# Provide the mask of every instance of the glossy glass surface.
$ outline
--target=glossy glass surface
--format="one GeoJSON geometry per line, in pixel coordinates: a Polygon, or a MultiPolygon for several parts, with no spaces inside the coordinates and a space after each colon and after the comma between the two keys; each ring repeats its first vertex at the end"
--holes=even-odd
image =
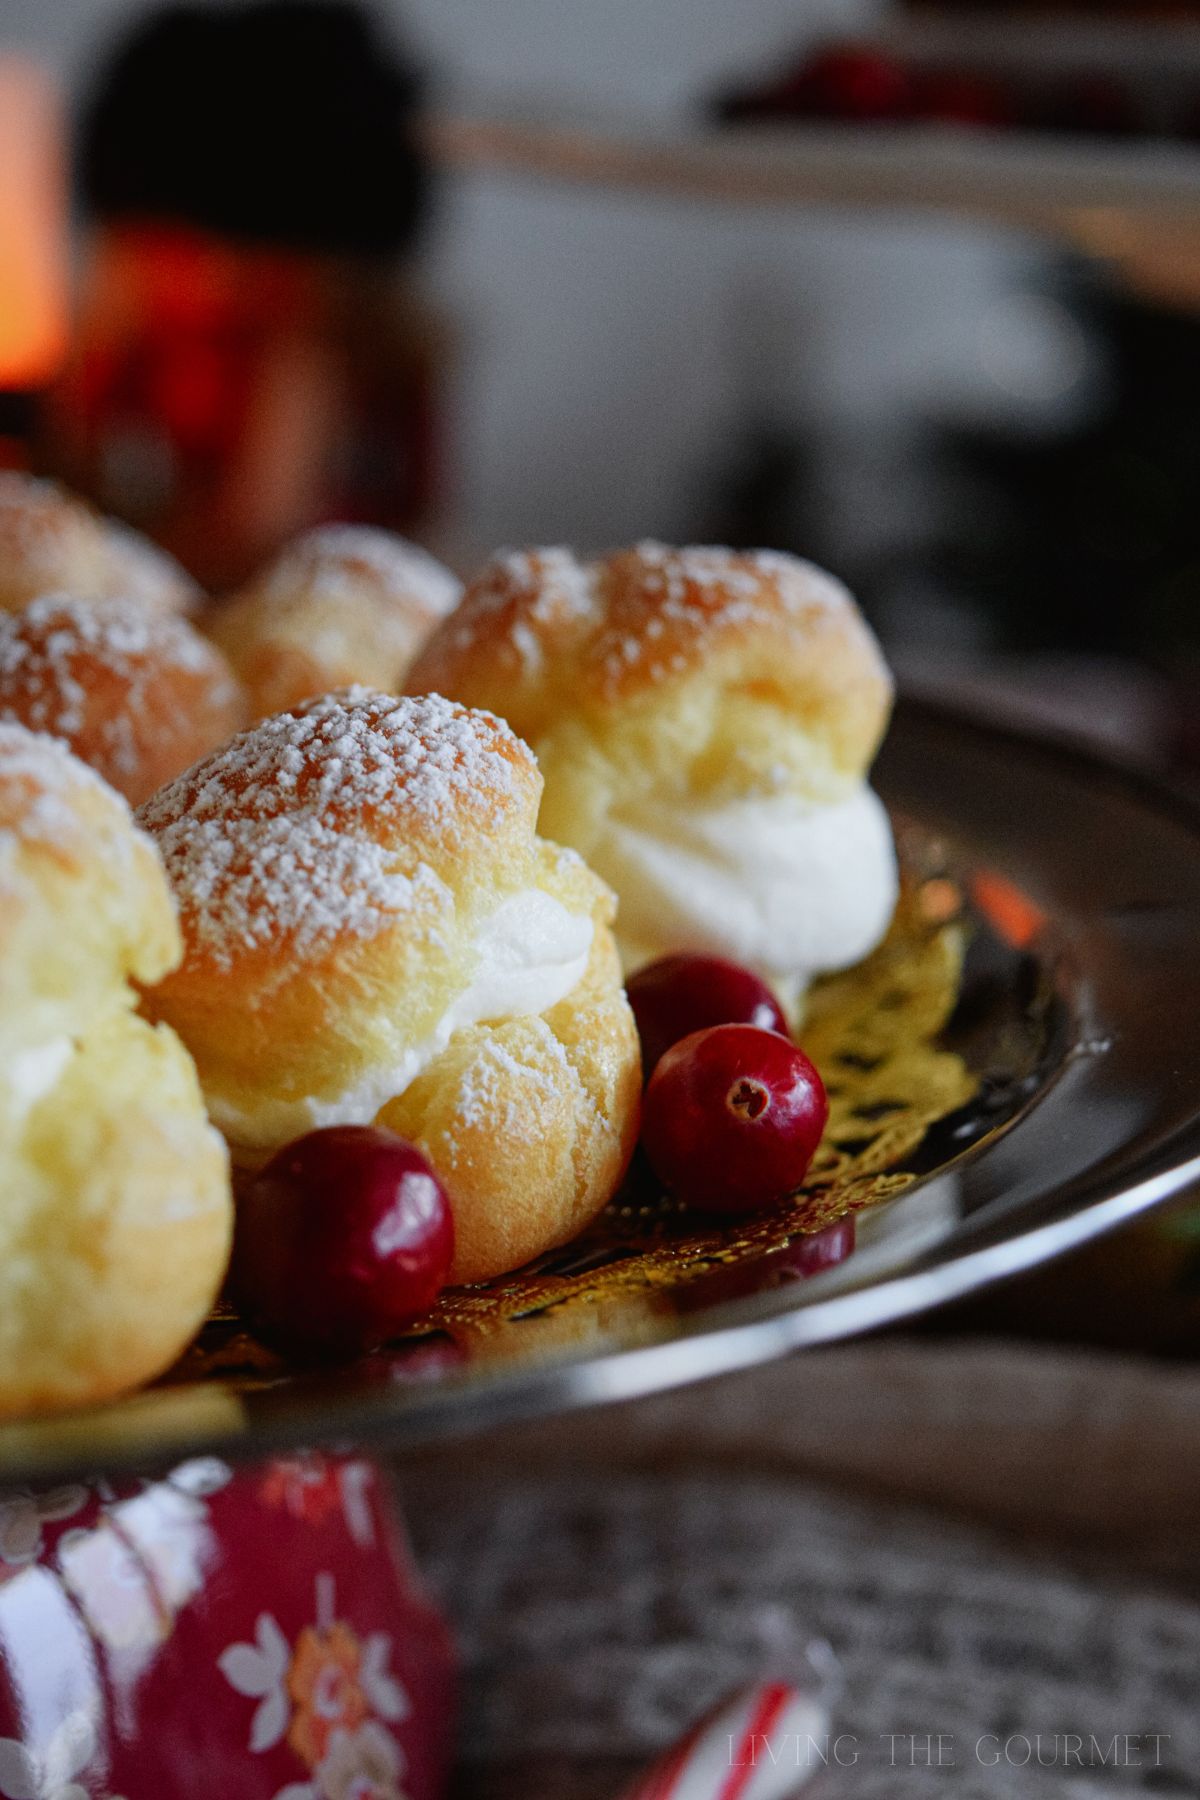
{"type": "Polygon", "coordinates": [[[225,1377],[156,1388],[99,1412],[0,1428],[0,1484],[58,1479],[83,1469],[166,1463],[203,1452],[251,1456],[296,1443],[401,1445],[483,1428],[500,1420],[636,1395],[760,1362],[806,1345],[830,1342],[912,1315],[1062,1252],[1180,1191],[1200,1175],[1200,813],[1143,778],[1070,751],[909,703],[900,708],[877,774],[888,803],[945,845],[953,867],[984,909],[948,1041],[981,1076],[978,1099],[930,1134],[916,1164],[922,1178],[896,1200],[858,1216],[856,1253],[845,1258],[845,1233],[823,1253],[771,1258],[708,1283],[636,1296],[567,1331],[555,1329],[553,1313],[521,1322],[469,1353],[445,1340],[423,1340],[325,1375],[281,1376],[234,1367],[225,1377]]]}

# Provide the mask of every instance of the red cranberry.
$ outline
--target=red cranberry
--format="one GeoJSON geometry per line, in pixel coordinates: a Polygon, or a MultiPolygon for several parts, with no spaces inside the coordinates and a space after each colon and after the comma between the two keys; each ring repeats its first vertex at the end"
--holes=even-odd
{"type": "Polygon", "coordinates": [[[239,1203],[231,1276],[233,1298],[252,1330],[271,1346],[307,1361],[341,1357],[376,1348],[433,1302],[448,1276],[454,1249],[453,1218],[445,1192],[422,1153],[397,1135],[373,1127],[341,1126],[314,1131],[283,1148],[257,1177],[239,1203]]]}
{"type": "Polygon", "coordinates": [[[668,1188],[699,1210],[732,1213],[754,1211],[786,1197],[801,1184],[821,1137],[829,1110],[821,1076],[803,1052],[783,1035],[744,1024],[726,1024],[691,1034],[664,1053],[646,1090],[641,1140],[655,1172],[668,1188]]]}
{"type": "Polygon", "coordinates": [[[808,1277],[844,1261],[854,1251],[856,1240],[856,1222],[851,1214],[836,1221],[818,1232],[799,1236],[779,1255],[779,1261],[774,1270],[780,1282],[808,1277]]]}
{"type": "Polygon", "coordinates": [[[735,1299],[795,1283],[841,1263],[853,1253],[856,1240],[855,1220],[849,1215],[813,1234],[796,1235],[784,1249],[759,1257],[714,1266],[709,1272],[689,1281],[673,1293],[672,1304],[688,1314],[735,1299]]]}
{"type": "Polygon", "coordinates": [[[627,993],[640,1036],[644,1074],[648,1080],[663,1053],[680,1039],[702,1029],[719,1024],[742,1023],[788,1035],[787,1021],[773,993],[753,972],[734,962],[701,954],[680,953],[664,957],[640,969],[627,983],[627,993]]]}

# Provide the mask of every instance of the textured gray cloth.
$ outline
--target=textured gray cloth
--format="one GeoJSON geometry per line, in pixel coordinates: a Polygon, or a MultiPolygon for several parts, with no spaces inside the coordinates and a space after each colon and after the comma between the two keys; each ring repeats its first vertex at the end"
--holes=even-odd
{"type": "Polygon", "coordinates": [[[788,1662],[815,1635],[833,1644],[846,1675],[835,1728],[853,1737],[858,1762],[820,1775],[807,1791],[818,1797],[1090,1800],[1136,1792],[1193,1800],[1200,1794],[1200,1583],[1195,1500],[1200,1480],[1200,1377],[1103,1356],[896,1341],[831,1352],[646,1404],[497,1436],[405,1467],[400,1482],[417,1547],[460,1632],[468,1679],[459,1793],[477,1800],[539,1795],[602,1800],[729,1688],[788,1662]],[[941,1733],[943,1767],[924,1738],[941,1733]]]}

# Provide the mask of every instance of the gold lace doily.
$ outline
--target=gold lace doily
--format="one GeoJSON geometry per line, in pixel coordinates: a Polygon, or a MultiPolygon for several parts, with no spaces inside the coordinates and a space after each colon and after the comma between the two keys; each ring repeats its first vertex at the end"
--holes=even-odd
{"type": "Polygon", "coordinates": [[[830,1122],[803,1189],[785,1207],[741,1219],[709,1221],[653,1191],[644,1170],[636,1170],[625,1190],[579,1238],[529,1268],[477,1288],[447,1290],[419,1329],[444,1331],[461,1344],[505,1354],[499,1335],[520,1319],[521,1350],[529,1347],[527,1329],[535,1324],[545,1340],[575,1340],[602,1329],[616,1301],[623,1305],[640,1292],[654,1313],[678,1289],[746,1264],[746,1290],[759,1285],[752,1267],[854,1211],[892,1197],[915,1178],[903,1169],[934,1123],[967,1103],[978,1085],[963,1060],[935,1043],[958,998],[964,941],[959,889],[941,875],[908,879],[892,928],[882,946],[857,969],[818,983],[811,993],[801,1042],[824,1076],[830,1100],[830,1122]]]}
{"type": "MultiPolygon", "coordinates": [[[[446,1290],[432,1311],[403,1334],[407,1341],[447,1335],[471,1360],[548,1354],[601,1337],[617,1317],[624,1336],[680,1311],[788,1279],[788,1249],[847,1215],[894,1196],[915,1178],[905,1167],[933,1124],[968,1103],[978,1084],[963,1059],[936,1043],[958,998],[965,936],[960,889],[940,873],[924,873],[914,853],[905,858],[909,871],[893,925],[881,948],[854,970],[819,982],[811,992],[801,1041],[825,1078],[830,1101],[830,1122],[803,1189],[785,1206],[742,1219],[710,1220],[665,1197],[639,1164],[614,1202],[576,1240],[520,1271],[481,1286],[446,1290]]],[[[168,1379],[178,1382],[233,1377],[243,1386],[276,1379],[285,1365],[246,1334],[234,1314],[222,1310],[168,1379]]]]}

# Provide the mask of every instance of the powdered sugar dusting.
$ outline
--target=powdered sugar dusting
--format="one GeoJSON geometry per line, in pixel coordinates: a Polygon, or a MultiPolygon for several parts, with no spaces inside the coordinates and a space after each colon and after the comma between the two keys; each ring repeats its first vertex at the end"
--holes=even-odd
{"type": "Polygon", "coordinates": [[[103,540],[98,519],[90,510],[52,482],[33,478],[16,471],[1,471],[0,476],[0,588],[14,578],[28,593],[59,583],[65,569],[73,569],[81,556],[91,559],[103,554],[103,540]]]}
{"type": "MultiPolygon", "coordinates": [[[[493,591],[490,604],[501,604],[515,592],[530,594],[529,617],[539,623],[547,623],[564,615],[579,618],[589,617],[595,611],[596,595],[589,566],[580,562],[568,548],[557,546],[534,550],[504,550],[491,560],[490,574],[493,591]]],[[[484,589],[489,587],[489,578],[485,574],[484,589]]]]}
{"type": "Polygon", "coordinates": [[[32,476],[17,470],[0,470],[0,511],[7,513],[10,508],[23,512],[32,504],[60,504],[65,498],[64,491],[55,483],[49,480],[32,476]]]}
{"type": "Polygon", "coordinates": [[[341,523],[321,526],[301,536],[280,555],[260,584],[259,592],[268,601],[286,606],[302,592],[337,599],[366,581],[383,595],[417,608],[432,620],[442,619],[457,605],[463,590],[458,577],[421,547],[384,529],[341,523]]]}
{"type": "Polygon", "coordinates": [[[0,590],[8,593],[10,606],[62,587],[101,602],[122,595],[156,611],[177,611],[198,601],[200,590],[175,560],[132,528],[95,512],[88,504],[53,483],[12,471],[0,472],[0,590]]]}
{"type": "Polygon", "coordinates": [[[689,615],[699,602],[707,611],[746,617],[751,610],[764,611],[780,600],[789,612],[816,607],[839,609],[854,605],[851,595],[840,581],[811,562],[786,553],[768,550],[740,551],[724,546],[669,546],[654,540],[643,540],[630,551],[616,553],[599,566],[629,568],[640,592],[656,602],[648,620],[647,635],[656,636],[662,631],[662,619],[689,615]]]}
{"type": "Polygon", "coordinates": [[[566,626],[577,627],[598,616],[594,571],[564,547],[547,547],[534,550],[504,550],[497,553],[471,585],[468,602],[456,615],[450,627],[452,645],[460,650],[496,631],[507,637],[527,673],[537,673],[543,662],[543,634],[566,626]]]}
{"type": "Polygon", "coordinates": [[[318,818],[281,816],[265,820],[243,819],[222,823],[209,819],[158,834],[160,850],[197,937],[209,945],[222,967],[232,967],[238,951],[250,951],[276,943],[285,932],[299,957],[347,930],[370,936],[412,905],[413,883],[391,867],[381,847],[339,831],[318,818]]]}
{"type": "Polygon", "coordinates": [[[89,831],[89,854],[115,853],[127,858],[137,838],[126,802],[57,740],[14,723],[0,721],[0,889],[4,884],[5,871],[23,846],[35,845],[59,851],[79,842],[81,832],[80,797],[92,790],[109,810],[114,822],[123,821],[126,828],[117,833],[89,831]]]}
{"type": "Polygon", "coordinates": [[[647,540],[609,559],[606,565],[617,587],[607,629],[595,646],[595,658],[609,680],[616,681],[637,665],[656,680],[688,669],[698,648],[717,631],[751,629],[778,621],[780,612],[799,624],[815,610],[854,610],[853,599],[841,583],[815,565],[784,553],[767,551],[739,552],[720,546],[671,547],[647,540]]]}
{"type": "Polygon", "coordinates": [[[674,548],[650,540],[592,563],[580,562],[568,549],[552,548],[500,552],[472,582],[465,600],[439,641],[454,656],[494,642],[507,642],[526,677],[535,678],[573,639],[581,665],[598,668],[604,681],[621,684],[635,668],[655,680],[686,671],[713,632],[779,622],[780,614],[800,624],[816,610],[855,610],[852,598],[843,585],[811,563],[776,551],[739,552],[719,546],[674,548]]]}
{"type": "Polygon", "coordinates": [[[747,560],[769,580],[774,582],[787,610],[794,613],[815,607],[836,611],[857,609],[854,597],[843,582],[826,570],[808,560],[775,551],[758,550],[748,554],[747,560]]]}
{"type": "Polygon", "coordinates": [[[267,720],[241,735],[155,796],[139,815],[157,839],[187,923],[220,965],[230,968],[240,953],[286,938],[295,957],[315,954],[344,933],[372,937],[413,905],[417,887],[442,884],[425,863],[409,878],[386,841],[399,825],[413,833],[450,831],[466,808],[501,808],[517,789],[517,767],[530,759],[513,734],[489,714],[469,711],[435,695],[414,701],[352,689],[267,720]]]}
{"type": "Polygon", "coordinates": [[[180,619],[148,612],[142,602],[126,599],[106,601],[102,606],[60,595],[45,595],[16,614],[0,615],[0,710],[15,708],[23,724],[73,742],[86,729],[105,770],[133,774],[141,761],[140,740],[155,686],[172,671],[212,683],[207,699],[212,707],[232,708],[237,692],[213,648],[180,619]],[[90,704],[96,676],[106,677],[106,692],[118,691],[122,702],[108,711],[90,704]]]}
{"type": "Polygon", "coordinates": [[[614,1123],[598,1106],[594,1097],[580,1080],[565,1047],[544,1017],[533,1015],[521,1021],[530,1040],[525,1054],[491,1033],[479,1045],[459,1079],[455,1115],[465,1129],[484,1127],[506,1137],[531,1139],[541,1131],[537,1104],[530,1105],[531,1096],[542,1095],[554,1105],[567,1090],[571,1092],[573,1110],[586,1106],[593,1126],[610,1135],[615,1129],[614,1123]]]}
{"type": "Polygon", "coordinates": [[[113,590],[152,608],[193,609],[199,602],[203,593],[198,585],[172,556],[135,529],[114,518],[103,521],[106,546],[112,565],[113,590]]]}
{"type": "Polygon", "coordinates": [[[564,1076],[571,1072],[564,1048],[544,1019],[535,1016],[525,1022],[537,1042],[537,1059],[520,1057],[493,1034],[484,1041],[461,1076],[455,1114],[466,1128],[486,1126],[506,1136],[537,1129],[536,1113],[531,1117],[527,1096],[530,1089],[537,1090],[552,1098],[562,1093],[564,1076]]]}

